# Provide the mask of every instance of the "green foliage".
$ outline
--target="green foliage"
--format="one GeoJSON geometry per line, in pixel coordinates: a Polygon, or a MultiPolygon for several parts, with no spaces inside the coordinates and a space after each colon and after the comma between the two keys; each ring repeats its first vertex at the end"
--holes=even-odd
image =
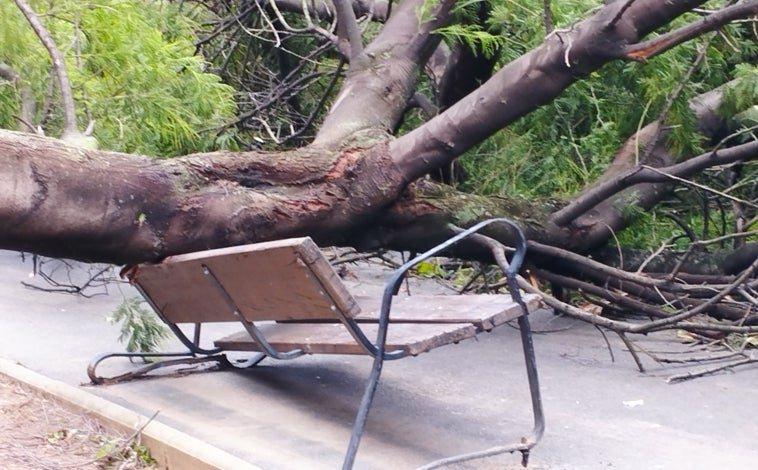
{"type": "Polygon", "coordinates": [[[109,320],[113,323],[121,323],[119,341],[126,344],[126,351],[131,352],[154,352],[158,350],[161,344],[169,335],[169,330],[157,317],[152,311],[146,309],[141,305],[145,302],[139,297],[127,298],[118,306],[109,320]]]}
{"type": "MultiPolygon", "coordinates": [[[[522,118],[481,145],[462,161],[472,177],[474,191],[490,194],[511,194],[516,193],[537,197],[564,197],[572,195],[597,178],[604,171],[621,144],[642,125],[655,119],[667,103],[673,88],[686,72],[686,68],[672,66],[664,61],[654,64],[652,60],[649,64],[611,63],[601,71],[575,84],[553,102],[522,118]]],[[[665,120],[672,129],[668,144],[672,151],[682,154],[695,154],[699,152],[699,144],[688,102],[695,94],[695,85],[689,85],[673,102],[665,120]]],[[[685,63],[692,60],[692,56],[682,59],[685,63]]]]}
{"type": "MultiPolygon", "coordinates": [[[[659,117],[666,110],[665,121],[670,130],[667,144],[673,153],[684,155],[697,154],[702,150],[688,102],[691,98],[732,78],[735,63],[749,60],[755,49],[753,37],[743,32],[744,27],[730,26],[719,35],[689,42],[645,63],[612,62],[599,71],[577,82],[557,99],[516,122],[481,145],[462,160],[470,176],[468,189],[487,194],[520,194],[532,197],[566,197],[574,194],[602,174],[619,146],[642,126],[659,117]],[[710,40],[705,57],[695,69],[690,82],[685,79],[701,49],[710,40]],[[683,88],[674,94],[681,82],[683,88]]],[[[510,0],[506,2],[492,2],[487,32],[500,34],[504,39],[499,45],[502,63],[507,63],[542,43],[546,35],[541,4],[526,0],[510,0]]],[[[574,23],[589,15],[599,2],[589,0],[552,2],[553,22],[558,31],[570,29],[574,23]]],[[[743,101],[735,105],[744,109],[747,102],[754,103],[757,90],[754,85],[750,92],[740,92],[743,101]]],[[[469,28],[469,36],[456,32],[456,37],[471,45],[478,32],[469,28]]],[[[669,27],[675,27],[693,19],[686,16],[669,27]]],[[[467,26],[457,25],[453,31],[466,30],[467,26]]],[[[737,75],[749,73],[738,66],[737,75]]]]}
{"type": "MultiPolygon", "coordinates": [[[[622,141],[636,130],[640,117],[639,99],[630,83],[626,64],[611,64],[602,71],[578,82],[554,102],[539,109],[505,129],[481,145],[461,161],[471,177],[468,189],[485,194],[521,194],[531,197],[560,197],[572,194],[599,176],[622,141]]],[[[546,35],[541,5],[525,0],[491,3],[491,15],[488,22],[489,31],[498,33],[505,39],[501,49],[501,63],[510,62],[543,42],[546,35]]],[[[576,0],[552,4],[554,24],[556,28],[568,28],[598,5],[594,1],[576,0]]]]}
{"type": "Polygon", "coordinates": [[[417,276],[430,279],[445,280],[458,287],[462,287],[470,283],[473,275],[475,275],[475,271],[469,263],[462,263],[452,262],[445,258],[438,258],[434,257],[417,264],[413,271],[417,276]]]}
{"type": "Polygon", "coordinates": [[[128,441],[118,438],[112,438],[110,439],[103,439],[100,450],[97,453],[96,458],[101,468],[105,469],[142,468],[153,468],[157,465],[157,461],[153,458],[148,447],[144,446],[133,440],[128,441]]]}
{"type": "MultiPolygon", "coordinates": [[[[234,144],[227,134],[216,138],[215,129],[234,116],[233,90],[215,75],[205,72],[205,60],[194,53],[194,21],[171,3],[156,1],[99,0],[95,2],[80,2],[73,0],[58,0],[51,6],[50,2],[34,1],[31,5],[42,18],[65,57],[67,69],[71,78],[81,130],[91,118],[96,122],[94,133],[102,148],[160,156],[169,156],[234,144]]],[[[33,121],[42,124],[47,135],[60,136],[62,119],[57,98],[50,100],[47,96],[51,75],[49,55],[12,2],[1,2],[0,7],[0,63],[7,63],[20,74],[22,81],[16,84],[0,84],[0,127],[15,128],[19,125],[12,116],[19,113],[21,87],[29,86],[38,105],[33,121]],[[49,115],[43,114],[46,107],[52,109],[49,115]]]]}
{"type": "Polygon", "coordinates": [[[422,277],[433,278],[437,277],[442,278],[447,277],[448,273],[441,264],[440,260],[438,258],[434,258],[428,261],[424,261],[419,263],[414,270],[416,274],[422,277]]]}
{"type": "MultiPolygon", "coordinates": [[[[751,64],[737,64],[735,68],[735,77],[739,79],[736,85],[727,89],[724,95],[719,112],[726,117],[730,117],[753,107],[756,101],[755,97],[758,96],[758,67],[751,64]]],[[[755,125],[752,111],[742,116],[747,119],[749,125],[755,125]]]]}
{"type": "Polygon", "coordinates": [[[453,24],[446,27],[439,28],[435,31],[451,42],[461,42],[470,48],[475,51],[480,51],[486,57],[493,57],[497,52],[505,43],[505,38],[494,35],[476,26],[465,26],[461,24],[453,24]]]}

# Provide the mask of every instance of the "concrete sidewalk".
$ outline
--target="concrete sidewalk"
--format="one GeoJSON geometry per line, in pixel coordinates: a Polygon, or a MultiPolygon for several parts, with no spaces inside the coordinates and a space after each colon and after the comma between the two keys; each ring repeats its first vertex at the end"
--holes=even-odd
{"type": "MultiPolygon", "coordinates": [[[[604,339],[594,327],[540,311],[532,316],[541,382],[547,420],[547,434],[532,453],[530,469],[750,469],[758,466],[758,421],[750,413],[758,399],[758,368],[743,368],[736,374],[719,375],[669,386],[663,378],[674,370],[654,370],[644,377],[638,373],[617,339],[609,336],[616,362],[612,362],[604,339]]],[[[255,370],[208,372],[101,387],[84,386],[80,389],[147,416],[160,411],[156,420],[265,469],[339,469],[370,364],[368,357],[305,357],[289,362],[264,361],[255,370]]],[[[507,326],[494,332],[414,358],[387,363],[355,467],[361,469],[408,469],[448,455],[509,443],[531,429],[531,415],[518,332],[507,326]]],[[[0,355],[45,375],[78,387],[88,381],[84,368],[98,352],[123,349],[117,342],[118,330],[105,320],[123,297],[113,285],[109,294],[87,299],[66,294],[36,292],[20,285],[32,268],[15,253],[0,252],[0,355]]],[[[509,455],[456,468],[518,468],[519,455],[509,455]]],[[[657,335],[645,340],[644,347],[653,350],[685,349],[669,337],[657,335]]],[[[374,275],[357,269],[356,290],[379,288],[374,275]]],[[[129,368],[129,364],[118,360],[116,367],[129,368]]]]}

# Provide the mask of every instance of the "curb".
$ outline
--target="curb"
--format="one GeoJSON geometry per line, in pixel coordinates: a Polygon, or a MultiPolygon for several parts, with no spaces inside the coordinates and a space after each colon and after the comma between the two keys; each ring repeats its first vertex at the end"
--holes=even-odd
{"type": "MultiPolygon", "coordinates": [[[[161,465],[168,469],[185,470],[263,470],[262,468],[246,462],[222,450],[196,438],[156,421],[150,421],[141,432],[141,442],[150,449],[152,457],[161,465]]],[[[132,432],[146,422],[149,418],[119,405],[60,381],[54,380],[32,371],[19,364],[0,357],[0,373],[39,391],[44,394],[95,417],[116,430],[127,433],[132,432]]]]}

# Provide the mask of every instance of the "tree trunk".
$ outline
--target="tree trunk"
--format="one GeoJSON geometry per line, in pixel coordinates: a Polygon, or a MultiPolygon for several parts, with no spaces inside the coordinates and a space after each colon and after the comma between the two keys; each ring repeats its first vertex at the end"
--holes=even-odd
{"type": "Polygon", "coordinates": [[[339,244],[377,212],[396,199],[407,183],[395,168],[388,153],[387,138],[383,136],[336,151],[313,147],[282,153],[222,152],[194,155],[171,160],[155,160],[145,157],[107,152],[90,151],[64,145],[58,140],[0,130],[0,226],[0,244],[3,248],[34,252],[46,255],[120,264],[159,259],[172,254],[308,234],[321,243],[339,244]]]}

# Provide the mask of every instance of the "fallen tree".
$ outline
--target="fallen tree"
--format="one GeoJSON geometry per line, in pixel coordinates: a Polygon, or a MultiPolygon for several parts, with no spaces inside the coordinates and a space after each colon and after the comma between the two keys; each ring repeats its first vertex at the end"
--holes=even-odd
{"type": "MultiPolygon", "coordinates": [[[[208,45],[256,11],[268,18],[274,35],[307,32],[322,38],[318,54],[334,53],[340,60],[312,114],[301,117],[284,141],[301,143],[305,130],[320,120],[316,134],[297,149],[203,152],[167,160],[82,147],[80,142],[0,130],[0,248],[93,262],[124,264],[157,260],[172,254],[295,236],[311,235],[319,244],[418,251],[483,218],[506,215],[523,227],[530,241],[531,274],[559,289],[570,289],[611,311],[639,313],[653,320],[643,323],[615,320],[577,308],[560,295],[542,294],[548,306],[624,335],[677,327],[699,332],[756,333],[755,259],[748,220],[755,215],[754,201],[692,181],[707,171],[733,172],[758,156],[758,143],[738,140],[745,132],[732,133],[732,116],[750,105],[724,115],[723,99],[735,82],[701,95],[689,103],[698,131],[709,139],[700,153],[681,154],[671,148],[668,112],[678,96],[675,90],[657,118],[642,126],[622,145],[603,175],[570,200],[541,200],[468,194],[424,176],[449,165],[485,139],[560,96],[573,84],[617,61],[646,61],[711,32],[757,15],[758,1],[727,4],[713,11],[701,10],[702,1],[615,0],[599,6],[585,18],[559,30],[547,20],[545,41],[511,61],[481,60],[467,48],[449,49],[438,32],[462,17],[454,1],[404,0],[392,6],[339,0],[321,14],[287,2],[247,2],[239,9],[220,1],[230,12],[197,47],[208,45]],[[738,209],[743,222],[726,239],[741,242],[727,247],[719,237],[722,261],[714,263],[708,239],[692,239],[692,248],[645,274],[645,267],[675,246],[665,246],[631,268],[620,259],[601,264],[609,243],[643,213],[658,206],[683,186],[706,193],[703,208],[733,206],[724,223],[732,224],[738,209]],[[429,118],[409,130],[405,121],[413,108],[422,107],[429,118]],[[381,29],[366,42],[358,21],[382,21],[381,29]],[[420,92],[425,73],[439,90],[435,104],[420,92]],[[292,27],[281,11],[305,15],[305,26],[292,27]],[[724,320],[717,324],[694,322],[703,313],[724,320]],[[476,81],[464,73],[473,63],[482,68],[476,81]]],[[[280,101],[290,110],[301,110],[295,96],[307,80],[294,74],[297,67],[280,60],[283,81],[267,101],[239,114],[233,125],[249,130],[254,120],[273,137],[272,127],[261,117],[280,101]]],[[[478,259],[484,251],[475,243],[461,246],[456,256],[478,259]]],[[[484,3],[464,21],[487,21],[493,8],[484,3]]],[[[509,245],[513,234],[493,229],[485,235],[509,245]]],[[[692,62],[687,81],[705,55],[704,51],[692,62]]],[[[308,80],[329,76],[312,71],[308,80]]],[[[524,281],[525,290],[540,290],[524,281]]]]}

